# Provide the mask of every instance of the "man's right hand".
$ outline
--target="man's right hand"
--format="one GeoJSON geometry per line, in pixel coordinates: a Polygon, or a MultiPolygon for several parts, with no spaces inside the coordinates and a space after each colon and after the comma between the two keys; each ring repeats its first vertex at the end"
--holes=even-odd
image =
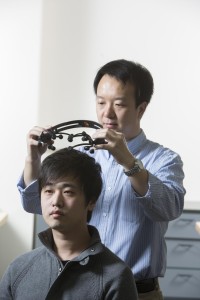
{"type": "Polygon", "coordinates": [[[27,159],[29,159],[29,161],[36,161],[41,159],[42,154],[43,154],[46,152],[47,148],[48,145],[43,143],[38,142],[38,140],[43,131],[47,130],[49,128],[38,127],[40,126],[35,126],[28,132],[27,137],[27,159]]]}
{"type": "Polygon", "coordinates": [[[46,152],[48,145],[43,143],[38,142],[39,137],[43,131],[47,130],[51,127],[50,126],[46,127],[47,128],[36,126],[35,126],[28,132],[27,137],[27,156],[25,161],[24,174],[24,180],[25,186],[27,186],[31,183],[38,178],[40,168],[41,160],[41,156],[46,152]]]}

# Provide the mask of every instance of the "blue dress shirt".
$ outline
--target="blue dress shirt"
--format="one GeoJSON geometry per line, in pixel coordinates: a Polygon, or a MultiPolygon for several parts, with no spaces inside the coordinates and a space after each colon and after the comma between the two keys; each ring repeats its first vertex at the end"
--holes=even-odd
{"type": "MultiPolygon", "coordinates": [[[[143,279],[164,276],[166,265],[166,245],[164,236],[168,226],[168,222],[176,218],[182,213],[184,202],[184,198],[185,190],[183,186],[184,173],[183,172],[183,164],[179,155],[171,150],[147,139],[143,131],[139,135],[128,142],[128,148],[134,156],[142,161],[145,168],[149,172],[148,190],[145,196],[139,196],[134,190],[128,177],[124,174],[122,166],[117,163],[111,154],[105,150],[98,150],[91,154],[102,167],[103,189],[94,209],[90,223],[98,229],[103,243],[130,266],[136,279],[140,280],[143,279]]],[[[26,211],[41,214],[40,198],[38,192],[37,180],[24,189],[23,176],[18,183],[18,188],[20,192],[23,206],[26,211]]]]}

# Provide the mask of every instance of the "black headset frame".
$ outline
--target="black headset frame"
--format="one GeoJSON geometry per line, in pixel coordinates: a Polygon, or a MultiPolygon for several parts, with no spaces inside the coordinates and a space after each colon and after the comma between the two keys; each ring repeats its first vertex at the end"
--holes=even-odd
{"type": "Polygon", "coordinates": [[[90,150],[91,154],[94,150],[90,148],[94,147],[97,144],[104,144],[106,143],[104,139],[97,139],[93,140],[90,135],[83,131],[79,133],[74,134],[68,133],[66,131],[73,128],[88,128],[99,129],[103,127],[98,123],[90,120],[73,120],[75,121],[70,121],[61,123],[50,128],[44,131],[43,131],[38,140],[39,143],[44,143],[48,144],[48,148],[52,150],[56,149],[54,145],[52,144],[52,140],[56,140],[56,138],[63,139],[63,135],[67,135],[68,136],[67,140],[69,141],[67,142],[72,142],[75,137],[82,137],[82,143],[77,144],[69,147],[73,148],[84,145],[85,150],[90,150]]]}

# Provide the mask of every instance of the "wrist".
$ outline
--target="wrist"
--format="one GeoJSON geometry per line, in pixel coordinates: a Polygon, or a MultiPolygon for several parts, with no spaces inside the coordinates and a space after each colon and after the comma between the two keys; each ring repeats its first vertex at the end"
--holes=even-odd
{"type": "Polygon", "coordinates": [[[29,155],[28,154],[25,160],[25,163],[30,164],[40,164],[41,162],[41,157],[36,156],[38,157],[33,157],[29,155]]]}
{"type": "Polygon", "coordinates": [[[133,157],[132,159],[128,160],[129,161],[125,164],[123,164],[123,167],[125,171],[128,171],[133,168],[135,164],[136,158],[133,157]]]}
{"type": "Polygon", "coordinates": [[[143,169],[144,171],[144,167],[141,161],[137,159],[135,159],[132,165],[129,169],[125,168],[124,170],[124,174],[127,176],[135,176],[133,175],[140,173],[143,169]]]}

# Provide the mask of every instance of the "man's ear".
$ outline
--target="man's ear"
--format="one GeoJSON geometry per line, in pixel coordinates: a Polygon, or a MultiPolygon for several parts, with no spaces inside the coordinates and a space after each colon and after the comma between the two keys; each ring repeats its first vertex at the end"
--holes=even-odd
{"type": "Polygon", "coordinates": [[[91,200],[88,204],[88,206],[87,206],[89,211],[93,211],[94,207],[95,207],[95,203],[92,201],[91,200]]]}
{"type": "Polygon", "coordinates": [[[145,111],[148,104],[145,100],[143,103],[142,101],[142,103],[138,105],[137,110],[138,108],[138,115],[140,119],[141,119],[145,111]]]}

